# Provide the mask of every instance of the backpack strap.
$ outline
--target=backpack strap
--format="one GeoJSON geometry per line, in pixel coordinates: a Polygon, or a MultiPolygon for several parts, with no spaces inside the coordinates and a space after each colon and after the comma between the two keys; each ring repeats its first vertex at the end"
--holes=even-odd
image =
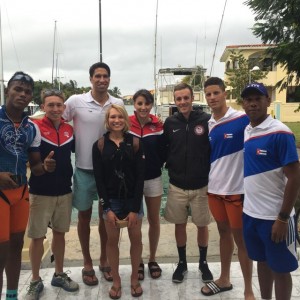
{"type": "Polygon", "coordinates": [[[102,154],[104,146],[104,137],[101,137],[98,141],[98,149],[100,150],[101,154],[102,154]]]}

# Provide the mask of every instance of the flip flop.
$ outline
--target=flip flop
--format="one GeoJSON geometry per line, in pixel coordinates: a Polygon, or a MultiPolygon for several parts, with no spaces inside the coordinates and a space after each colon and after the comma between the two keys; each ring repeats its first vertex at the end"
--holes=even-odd
{"type": "Polygon", "coordinates": [[[142,292],[137,292],[136,290],[140,287],[141,287],[140,283],[137,283],[135,286],[131,285],[131,293],[132,297],[139,297],[143,294],[143,290],[140,291],[142,292]]]}
{"type": "Polygon", "coordinates": [[[158,264],[156,263],[158,262],[150,262],[149,261],[148,266],[149,273],[152,279],[156,279],[160,277],[162,272],[162,271],[158,264]],[[154,275],[154,273],[159,273],[158,275],[154,275]]]}
{"type": "Polygon", "coordinates": [[[99,265],[99,271],[103,273],[103,278],[104,276],[105,280],[110,282],[113,281],[113,278],[111,274],[110,275],[111,269],[111,268],[112,267],[108,266],[103,267],[99,265]]]}
{"type": "Polygon", "coordinates": [[[208,296],[214,295],[223,292],[228,291],[233,289],[232,283],[230,286],[226,287],[221,287],[217,285],[214,281],[211,282],[206,284],[206,286],[211,290],[208,292],[204,292],[202,286],[201,292],[203,295],[208,296]]]}
{"type": "Polygon", "coordinates": [[[138,272],[138,280],[140,280],[140,281],[144,280],[145,275],[144,274],[144,263],[140,263],[139,265],[138,272]]]}
{"type": "Polygon", "coordinates": [[[112,299],[117,299],[121,298],[122,293],[121,292],[121,286],[119,287],[112,286],[109,292],[109,297],[112,299]],[[115,292],[115,295],[113,295],[112,296],[111,291],[115,292]]]}
{"type": "Polygon", "coordinates": [[[95,275],[95,273],[94,269],[88,271],[83,268],[82,271],[82,277],[83,283],[89,286],[94,286],[98,284],[98,279],[95,275]],[[87,280],[85,277],[88,277],[92,279],[92,281],[87,280]]]}

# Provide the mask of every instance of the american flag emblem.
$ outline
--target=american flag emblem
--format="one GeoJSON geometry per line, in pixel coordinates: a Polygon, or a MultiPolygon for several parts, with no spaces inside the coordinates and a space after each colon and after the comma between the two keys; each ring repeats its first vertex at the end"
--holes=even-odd
{"type": "Polygon", "coordinates": [[[267,150],[260,149],[256,149],[256,155],[266,156],[267,154],[267,150]]]}

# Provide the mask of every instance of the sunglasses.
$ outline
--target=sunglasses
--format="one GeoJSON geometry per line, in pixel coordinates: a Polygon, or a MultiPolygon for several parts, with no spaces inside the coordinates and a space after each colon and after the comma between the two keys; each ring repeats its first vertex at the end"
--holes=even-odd
{"type": "Polygon", "coordinates": [[[14,76],[13,76],[10,81],[24,81],[30,83],[34,82],[33,81],[33,79],[29,76],[25,74],[18,74],[14,76]]]}
{"type": "Polygon", "coordinates": [[[55,89],[48,89],[43,91],[43,95],[46,97],[51,96],[61,96],[63,95],[63,91],[55,89]]]}

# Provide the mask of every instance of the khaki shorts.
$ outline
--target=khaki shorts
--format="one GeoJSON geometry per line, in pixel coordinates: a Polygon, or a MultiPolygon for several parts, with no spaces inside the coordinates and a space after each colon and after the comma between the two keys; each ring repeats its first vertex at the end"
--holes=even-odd
{"type": "Polygon", "coordinates": [[[207,186],[200,189],[194,190],[183,190],[171,184],[170,183],[169,187],[167,200],[164,218],[169,222],[176,224],[183,224],[187,222],[189,211],[189,207],[191,211],[192,221],[196,226],[201,227],[209,225],[211,221],[211,217],[208,205],[207,190],[207,186]]]}
{"type": "Polygon", "coordinates": [[[68,232],[70,227],[72,207],[72,193],[71,193],[60,196],[46,196],[30,194],[29,196],[30,204],[30,208],[28,226],[28,238],[41,238],[46,235],[49,222],[51,222],[52,229],[58,232],[68,232]]]}
{"type": "Polygon", "coordinates": [[[145,197],[157,197],[162,195],[163,193],[162,179],[160,175],[159,177],[153,179],[147,180],[144,181],[144,188],[143,192],[145,197]]]}

